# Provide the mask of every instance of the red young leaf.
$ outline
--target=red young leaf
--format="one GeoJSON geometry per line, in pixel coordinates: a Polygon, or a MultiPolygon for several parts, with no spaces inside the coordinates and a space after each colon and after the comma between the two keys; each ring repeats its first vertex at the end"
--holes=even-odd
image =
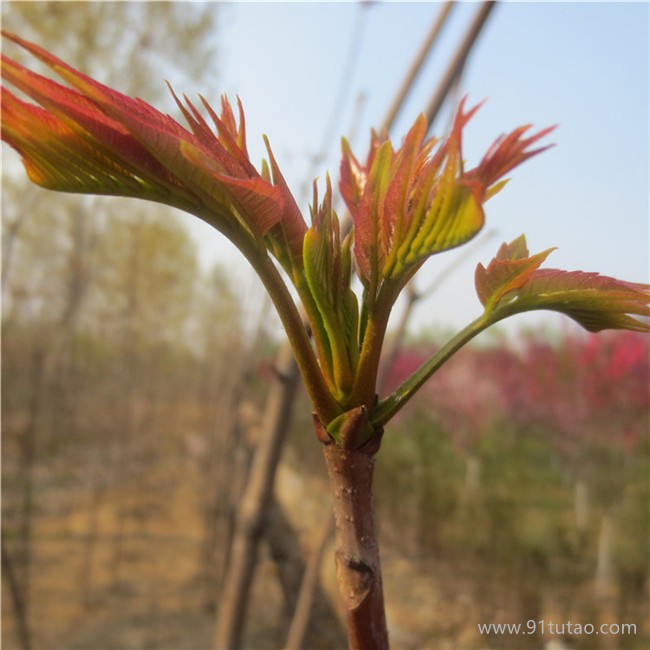
{"type": "Polygon", "coordinates": [[[522,235],[509,244],[503,243],[496,256],[489,264],[487,270],[481,263],[477,266],[475,274],[475,283],[478,296],[484,306],[491,307],[497,304],[506,294],[519,288],[528,282],[532,274],[543,262],[554,249],[550,249],[530,257],[526,244],[526,238],[522,235]]]}
{"type": "Polygon", "coordinates": [[[386,217],[384,204],[390,176],[393,151],[390,142],[385,142],[374,157],[373,165],[369,172],[367,180],[356,210],[352,214],[354,225],[354,250],[359,274],[363,282],[367,284],[378,280],[386,259],[386,247],[381,240],[381,225],[386,217]]]}
{"type": "Polygon", "coordinates": [[[276,161],[267,138],[264,139],[269,157],[273,182],[281,193],[285,208],[283,218],[269,234],[274,241],[279,244],[280,250],[289,252],[293,264],[301,265],[303,240],[307,230],[307,225],[276,161]]]}
{"type": "Polygon", "coordinates": [[[527,138],[522,137],[529,127],[522,127],[497,140],[475,169],[465,172],[462,153],[462,130],[481,105],[465,111],[463,99],[460,104],[448,137],[439,143],[432,139],[426,139],[427,125],[425,118],[420,116],[408,133],[402,146],[395,152],[388,142],[379,147],[374,139],[369,162],[365,167],[359,164],[344,140],[341,169],[340,190],[354,221],[355,233],[355,255],[359,274],[366,285],[374,275],[379,280],[406,277],[429,256],[458,246],[470,240],[480,231],[484,223],[483,203],[503,187],[502,176],[514,167],[544,149],[529,150],[529,146],[548,133],[547,129],[527,138]]]}
{"type": "Polygon", "coordinates": [[[274,164],[274,182],[258,173],[248,158],[243,111],[239,103],[239,126],[227,98],[223,98],[220,118],[202,97],[202,103],[214,125],[215,132],[187,97],[184,105],[172,91],[176,102],[190,126],[191,131],[143,101],[126,96],[84,75],[46,51],[11,34],[3,34],[42,61],[72,86],[74,90],[30,71],[8,58],[2,57],[3,78],[42,106],[42,110],[21,101],[4,87],[2,92],[3,120],[2,138],[19,152],[32,180],[53,190],[133,196],[165,203],[191,211],[214,224],[245,222],[249,229],[262,235],[284,220],[289,221],[290,241],[296,255],[300,256],[302,241],[294,242],[306,233],[306,225],[297,223],[297,207],[274,164]]]}
{"type": "Polygon", "coordinates": [[[650,332],[650,323],[646,320],[638,320],[632,316],[650,317],[650,285],[632,283],[597,274],[579,271],[571,272],[553,269],[538,268],[553,249],[549,249],[533,256],[529,256],[524,236],[508,244],[503,244],[497,255],[486,268],[480,263],[477,268],[475,278],[477,293],[488,315],[495,322],[513,314],[540,309],[558,311],[572,318],[589,331],[595,332],[605,329],[626,329],[650,332]]]}

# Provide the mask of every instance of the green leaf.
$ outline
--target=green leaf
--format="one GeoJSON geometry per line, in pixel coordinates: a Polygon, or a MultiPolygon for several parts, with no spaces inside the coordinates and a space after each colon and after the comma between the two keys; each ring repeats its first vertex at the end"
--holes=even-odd
{"type": "MultiPolygon", "coordinates": [[[[310,294],[306,303],[315,305],[318,313],[309,313],[321,362],[338,399],[344,400],[352,387],[358,361],[358,306],[356,296],[350,287],[351,267],[351,238],[347,238],[341,245],[339,221],[331,206],[331,188],[328,177],[327,192],[322,206],[312,208],[313,225],[306,233],[303,245],[303,262],[307,284],[310,294]]],[[[315,188],[313,205],[319,204],[315,188]]]]}
{"type": "Polygon", "coordinates": [[[304,274],[310,294],[309,299],[302,298],[308,313],[309,320],[321,367],[331,388],[335,384],[332,351],[322,312],[326,311],[328,288],[324,280],[327,276],[323,240],[318,230],[314,228],[310,228],[305,235],[303,242],[303,254],[304,274]]]}
{"type": "Polygon", "coordinates": [[[497,255],[486,268],[481,263],[476,268],[475,281],[478,296],[485,308],[485,316],[488,321],[495,322],[513,314],[542,309],[556,311],[567,315],[589,331],[596,332],[606,329],[627,329],[641,331],[650,331],[650,324],[632,316],[650,317],[650,285],[633,283],[593,273],[538,268],[553,249],[529,256],[525,238],[521,236],[509,244],[502,245],[497,255]]]}
{"type": "Polygon", "coordinates": [[[560,312],[572,318],[588,331],[597,332],[606,329],[623,329],[650,332],[650,322],[635,319],[631,315],[650,317],[650,285],[627,282],[594,273],[577,271],[571,272],[553,269],[544,269],[535,271],[525,286],[518,290],[516,298],[507,308],[513,307],[518,311],[525,311],[533,309],[546,309],[560,312]]]}
{"type": "Polygon", "coordinates": [[[433,201],[426,212],[423,223],[417,235],[402,248],[399,257],[404,267],[414,264],[434,254],[449,250],[468,242],[482,229],[485,219],[481,204],[477,201],[470,188],[452,178],[444,178],[433,201]]]}

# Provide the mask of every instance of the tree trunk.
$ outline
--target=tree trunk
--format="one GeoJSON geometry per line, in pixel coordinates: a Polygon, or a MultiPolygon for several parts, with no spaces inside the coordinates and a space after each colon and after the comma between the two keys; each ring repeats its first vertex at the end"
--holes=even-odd
{"type": "Polygon", "coordinates": [[[105,477],[98,477],[94,486],[92,499],[89,510],[89,514],[88,531],[82,553],[82,568],[79,579],[82,606],[85,610],[89,610],[92,604],[93,579],[95,570],[97,543],[99,535],[99,516],[105,489],[104,483],[105,477]]]}
{"type": "Polygon", "coordinates": [[[318,542],[310,557],[303,576],[292,621],[288,632],[285,650],[298,650],[303,647],[304,638],[307,631],[315,597],[318,591],[320,578],[320,570],[325,549],[333,531],[333,519],[330,514],[321,531],[318,542]]]}
{"type": "Polygon", "coordinates": [[[586,482],[583,480],[578,480],[575,485],[574,500],[576,523],[578,529],[582,534],[587,528],[589,516],[589,501],[588,488],[586,482]]]}
{"type": "Polygon", "coordinates": [[[379,447],[373,440],[357,450],[348,450],[333,442],[324,444],[324,451],[334,503],[334,511],[336,527],[336,551],[335,555],[338,586],[346,614],[349,650],[383,650],[389,647],[383,596],[379,551],[375,533],[372,509],[372,484],[374,465],[374,456],[379,447]]]}
{"type": "Polygon", "coordinates": [[[283,508],[273,494],[268,509],[264,536],[269,548],[271,558],[276,565],[278,580],[283,593],[286,613],[288,618],[294,612],[303,575],[305,571],[305,563],[303,558],[297,533],[293,528],[283,508]]]}
{"type": "Polygon", "coordinates": [[[27,613],[21,589],[14,568],[13,561],[8,553],[4,538],[0,544],[1,554],[1,558],[2,576],[7,582],[13,606],[16,623],[17,633],[22,650],[30,650],[31,646],[31,637],[30,630],[27,619],[27,613]]]}
{"type": "Polygon", "coordinates": [[[23,626],[27,630],[25,639],[31,638],[31,591],[33,526],[37,441],[44,408],[45,396],[48,381],[47,351],[39,345],[32,355],[32,391],[27,422],[21,435],[20,466],[19,484],[21,489],[16,559],[14,575],[16,585],[20,585],[20,619],[17,620],[22,633],[23,626]]]}
{"type": "Polygon", "coordinates": [[[610,594],[612,588],[613,576],[613,570],[612,551],[614,532],[614,527],[611,513],[606,513],[602,518],[600,532],[598,542],[598,549],[597,564],[595,578],[595,590],[598,597],[604,597],[610,594]]]}
{"type": "Polygon", "coordinates": [[[299,372],[290,347],[286,345],[282,350],[277,369],[281,380],[273,385],[264,417],[264,427],[254,458],[249,480],[237,514],[236,527],[231,553],[231,561],[219,603],[214,645],[216,649],[233,650],[240,648],[250,588],[252,582],[259,541],[262,535],[265,515],[269,507],[275,474],[288,425],[295,394],[299,383],[299,372]]]}
{"type": "Polygon", "coordinates": [[[468,501],[473,500],[479,492],[481,481],[481,463],[480,459],[470,453],[466,459],[465,491],[465,495],[468,501]]]}

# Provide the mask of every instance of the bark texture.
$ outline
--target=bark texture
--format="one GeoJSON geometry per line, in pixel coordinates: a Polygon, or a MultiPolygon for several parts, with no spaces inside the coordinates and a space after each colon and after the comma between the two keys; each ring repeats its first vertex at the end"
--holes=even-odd
{"type": "Polygon", "coordinates": [[[372,485],[374,465],[374,455],[378,449],[378,436],[361,448],[353,451],[333,442],[324,445],[324,453],[329,475],[334,504],[336,531],[336,565],[338,586],[346,614],[349,650],[383,650],[389,647],[383,596],[379,551],[375,533],[372,508],[372,485]]]}

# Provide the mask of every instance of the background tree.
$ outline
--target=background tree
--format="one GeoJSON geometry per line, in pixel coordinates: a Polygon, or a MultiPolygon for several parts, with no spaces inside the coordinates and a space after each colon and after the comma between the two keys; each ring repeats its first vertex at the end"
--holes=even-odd
{"type": "MultiPolygon", "coordinates": [[[[61,444],[61,435],[74,436],[84,404],[83,366],[93,363],[80,343],[80,321],[90,317],[82,308],[87,297],[97,291],[94,283],[108,261],[100,243],[114,216],[131,212],[127,206],[94,199],[76,200],[69,198],[54,208],[35,193],[8,164],[3,185],[3,324],[7,346],[19,329],[26,345],[23,354],[32,357],[26,383],[15,382],[21,373],[12,374],[13,389],[7,399],[22,395],[29,403],[27,420],[16,434],[22,460],[17,475],[9,469],[3,477],[6,494],[12,495],[16,489],[22,492],[17,542],[4,550],[8,563],[15,554],[17,568],[16,575],[21,585],[24,616],[28,616],[31,555],[31,525],[38,489],[34,483],[35,455],[42,453],[42,445],[61,444]],[[36,260],[50,259],[49,273],[42,273],[36,260]],[[65,386],[78,388],[74,393],[60,390],[65,386]]],[[[29,35],[41,42],[62,45],[68,56],[90,71],[108,71],[117,78],[126,68],[132,92],[167,101],[167,90],[152,71],[164,65],[171,79],[205,73],[205,68],[193,57],[187,44],[200,42],[210,58],[214,56],[212,32],[215,27],[215,7],[187,7],[177,3],[114,3],[12,2],[2,4],[3,27],[29,35]],[[74,38],[60,39],[63,32],[76,34],[74,38]]],[[[4,527],[13,528],[13,497],[3,499],[4,527]]],[[[162,316],[171,317],[174,306],[184,301],[172,302],[167,295],[156,307],[167,306],[162,316]]],[[[5,442],[13,438],[12,428],[6,430],[5,442]]],[[[109,251],[115,261],[119,247],[109,251]]],[[[27,632],[23,644],[31,644],[27,632]]],[[[152,334],[151,322],[144,324],[152,334]]],[[[26,621],[22,628],[30,630],[26,621]]]]}

